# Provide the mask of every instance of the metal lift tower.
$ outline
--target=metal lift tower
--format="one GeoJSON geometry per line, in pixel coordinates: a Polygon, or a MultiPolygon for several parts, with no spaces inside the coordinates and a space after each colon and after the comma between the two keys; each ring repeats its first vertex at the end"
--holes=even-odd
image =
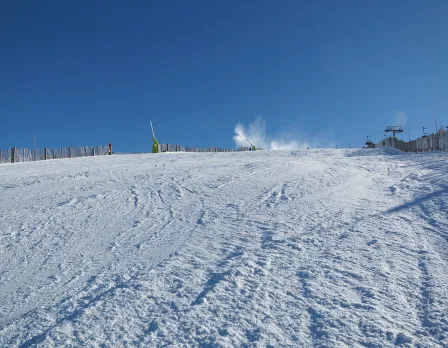
{"type": "Polygon", "coordinates": [[[385,130],[386,133],[390,132],[394,133],[393,134],[394,139],[396,137],[396,133],[400,133],[404,131],[403,130],[401,126],[387,126],[387,128],[385,130]]]}

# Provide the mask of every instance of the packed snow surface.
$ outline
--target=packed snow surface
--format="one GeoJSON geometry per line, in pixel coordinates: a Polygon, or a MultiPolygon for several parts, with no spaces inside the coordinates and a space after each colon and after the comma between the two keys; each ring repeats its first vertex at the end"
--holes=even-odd
{"type": "Polygon", "coordinates": [[[402,155],[392,150],[343,150],[264,151],[240,153],[185,153],[108,156],[0,165],[0,347],[56,346],[212,346],[389,347],[393,346],[448,347],[448,157],[446,153],[402,155]]]}

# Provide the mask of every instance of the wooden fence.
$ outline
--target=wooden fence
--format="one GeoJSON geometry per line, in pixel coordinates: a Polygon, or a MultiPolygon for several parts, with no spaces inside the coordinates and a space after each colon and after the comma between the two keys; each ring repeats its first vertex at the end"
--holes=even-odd
{"type": "Polygon", "coordinates": [[[36,161],[46,160],[51,159],[72,158],[90,156],[104,155],[107,151],[107,146],[100,146],[93,147],[64,147],[56,149],[50,149],[46,148],[42,149],[36,149],[18,148],[14,147],[7,150],[0,150],[0,163],[14,163],[36,161]]]}
{"type": "Polygon", "coordinates": [[[159,144],[159,153],[168,152],[228,152],[245,151],[249,151],[249,148],[246,147],[242,148],[236,149],[206,148],[201,148],[187,147],[178,145],[168,144],[159,144]]]}
{"type": "MultiPolygon", "coordinates": [[[[7,150],[0,150],[0,164],[5,163],[15,163],[46,160],[50,159],[71,158],[104,155],[107,151],[107,146],[98,146],[94,147],[64,147],[57,149],[36,149],[38,150],[23,148],[11,148],[7,150]]],[[[159,144],[159,153],[168,152],[226,152],[249,151],[249,148],[245,147],[237,149],[207,148],[198,148],[169,144],[159,144]]]]}
{"type": "Polygon", "coordinates": [[[436,133],[425,136],[409,142],[405,142],[396,138],[391,137],[379,142],[375,144],[375,147],[382,146],[390,146],[404,152],[416,152],[439,151],[448,151],[448,131],[441,129],[436,133]]]}

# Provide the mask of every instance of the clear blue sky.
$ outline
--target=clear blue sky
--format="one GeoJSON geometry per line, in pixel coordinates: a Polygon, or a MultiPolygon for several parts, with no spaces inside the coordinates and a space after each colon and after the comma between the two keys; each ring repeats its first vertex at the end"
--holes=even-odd
{"type": "Polygon", "coordinates": [[[397,109],[406,113],[413,137],[421,135],[421,126],[434,124],[432,110],[435,106],[439,123],[448,125],[448,1],[414,1],[410,0],[372,1],[227,0],[157,1],[45,1],[38,1],[3,1],[0,5],[0,148],[33,146],[33,135],[37,138],[38,147],[74,146],[104,144],[110,136],[116,151],[149,151],[151,147],[149,119],[153,120],[158,141],[200,147],[233,147],[233,130],[237,122],[248,124],[260,115],[267,121],[268,133],[273,136],[287,133],[291,136],[327,139],[339,144],[346,142],[361,146],[366,135],[379,132],[392,122],[397,109]]]}

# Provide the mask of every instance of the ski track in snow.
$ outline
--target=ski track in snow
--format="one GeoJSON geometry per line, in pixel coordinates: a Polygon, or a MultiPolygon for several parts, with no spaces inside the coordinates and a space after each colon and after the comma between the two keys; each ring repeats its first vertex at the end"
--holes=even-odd
{"type": "Polygon", "coordinates": [[[402,155],[390,150],[320,150],[204,154],[182,153],[151,155],[121,155],[5,165],[0,166],[0,347],[63,346],[205,346],[392,347],[397,346],[448,347],[448,159],[444,153],[402,155]]]}

